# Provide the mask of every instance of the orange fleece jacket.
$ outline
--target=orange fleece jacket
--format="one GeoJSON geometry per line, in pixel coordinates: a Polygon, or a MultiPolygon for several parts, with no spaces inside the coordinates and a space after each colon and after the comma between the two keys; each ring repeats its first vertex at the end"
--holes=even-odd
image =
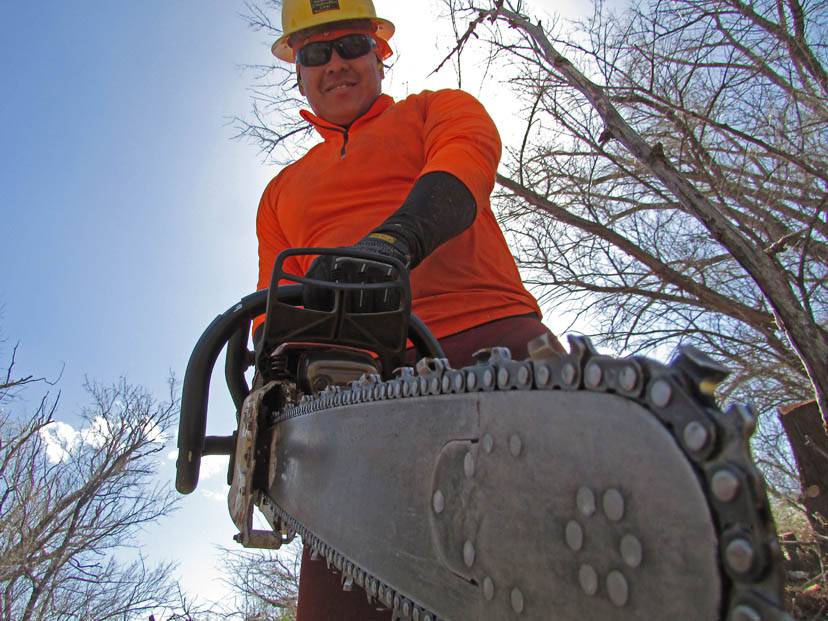
{"type": "MultiPolygon", "coordinates": [[[[333,247],[353,245],[397,210],[418,178],[427,173],[440,171],[455,175],[469,188],[477,203],[476,219],[468,229],[439,247],[411,272],[413,310],[438,338],[509,316],[540,312],[537,302],[522,284],[516,265],[490,207],[490,197],[501,152],[501,143],[496,128],[480,102],[459,89],[415,94],[396,104],[388,95],[381,95],[370,109],[346,130],[302,110],[301,115],[314,125],[325,141],[311,148],[301,159],[283,169],[266,187],[258,209],[257,230],[259,245],[259,289],[268,288],[275,258],[282,250],[295,247],[333,247]]],[[[290,273],[305,274],[313,257],[291,258],[284,267],[290,273]]],[[[254,328],[262,323],[262,316],[254,322],[254,328]]]]}

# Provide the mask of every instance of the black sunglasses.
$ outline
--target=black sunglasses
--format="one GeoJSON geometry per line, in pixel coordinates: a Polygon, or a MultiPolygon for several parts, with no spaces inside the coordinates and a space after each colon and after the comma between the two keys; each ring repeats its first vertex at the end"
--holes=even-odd
{"type": "Polygon", "coordinates": [[[306,67],[313,67],[325,65],[329,62],[332,56],[332,50],[335,49],[340,57],[347,60],[352,60],[368,54],[376,48],[376,42],[371,36],[364,34],[350,34],[334,40],[314,42],[304,46],[297,52],[297,63],[306,67]]]}

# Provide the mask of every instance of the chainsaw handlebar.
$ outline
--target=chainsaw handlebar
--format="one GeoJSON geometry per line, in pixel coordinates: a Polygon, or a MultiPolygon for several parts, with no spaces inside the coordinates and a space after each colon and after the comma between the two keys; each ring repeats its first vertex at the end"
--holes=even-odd
{"type": "MultiPolygon", "coordinates": [[[[224,377],[238,412],[250,391],[244,373],[253,363],[253,353],[246,348],[253,318],[266,313],[269,291],[262,290],[245,297],[232,307],[214,319],[198,340],[189,360],[183,381],[180,419],[179,423],[176,489],[183,494],[190,494],[197,486],[202,456],[214,454],[232,454],[235,447],[235,436],[206,436],[209,387],[215,363],[222,349],[228,346],[224,377]]],[[[409,321],[408,336],[420,356],[445,357],[439,343],[420,319],[411,314],[409,321]]],[[[303,287],[299,284],[272,288],[277,302],[289,305],[301,304],[303,287]]]]}
{"type": "MultiPolygon", "coordinates": [[[[213,320],[198,340],[190,357],[184,377],[179,425],[176,488],[182,494],[191,493],[196,487],[199,476],[201,456],[214,453],[209,449],[220,449],[219,454],[233,452],[232,436],[224,437],[219,443],[217,438],[206,439],[207,414],[210,382],[214,366],[220,352],[229,341],[238,339],[242,330],[249,329],[252,319],[264,312],[267,304],[268,290],[262,290],[248,296],[213,320]]],[[[231,386],[229,376],[228,381],[235,403],[240,387],[238,378],[233,378],[231,386]]],[[[301,287],[295,286],[293,291],[284,291],[285,298],[292,294],[301,296],[301,287]]],[[[247,386],[242,373],[241,383],[247,386]]],[[[239,354],[231,354],[232,348],[228,350],[228,356],[239,354]]],[[[247,341],[245,337],[244,344],[245,352],[247,341]]]]}

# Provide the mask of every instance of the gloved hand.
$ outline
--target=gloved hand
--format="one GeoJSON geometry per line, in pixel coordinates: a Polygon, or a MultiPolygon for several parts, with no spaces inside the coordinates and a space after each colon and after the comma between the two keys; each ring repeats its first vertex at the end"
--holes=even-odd
{"type": "MultiPolygon", "coordinates": [[[[357,283],[368,284],[395,281],[394,268],[386,264],[375,261],[329,255],[323,255],[316,258],[305,275],[316,280],[344,283],[357,283]]],[[[377,255],[379,261],[384,257],[391,257],[401,262],[407,271],[410,261],[410,254],[404,240],[382,233],[372,233],[355,244],[343,250],[357,250],[377,255]]],[[[399,289],[390,288],[383,290],[361,290],[350,293],[348,297],[348,307],[351,312],[369,313],[396,310],[400,303],[399,289]]],[[[333,307],[333,290],[305,285],[303,293],[303,303],[306,308],[330,311],[333,307]]]]}

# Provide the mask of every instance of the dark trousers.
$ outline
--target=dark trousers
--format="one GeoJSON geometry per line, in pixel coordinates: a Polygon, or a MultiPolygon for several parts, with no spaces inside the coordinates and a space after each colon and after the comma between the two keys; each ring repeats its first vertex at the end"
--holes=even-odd
{"type": "MultiPolygon", "coordinates": [[[[341,590],[341,576],[329,570],[324,560],[311,561],[308,549],[304,547],[300,575],[297,621],[391,621],[391,612],[385,609],[379,610],[368,602],[365,592],[355,585],[350,593],[341,590]]],[[[473,353],[483,347],[504,346],[511,350],[513,359],[521,360],[527,357],[526,344],[532,339],[546,332],[555,338],[535,315],[506,318],[482,325],[444,338],[440,342],[452,366],[459,368],[473,364],[473,353]]]]}

